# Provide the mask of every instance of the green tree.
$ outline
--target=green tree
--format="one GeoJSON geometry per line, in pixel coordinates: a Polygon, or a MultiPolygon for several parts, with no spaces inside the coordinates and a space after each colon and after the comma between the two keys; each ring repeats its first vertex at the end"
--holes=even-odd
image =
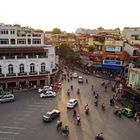
{"type": "Polygon", "coordinates": [[[61,34],[61,30],[58,28],[54,28],[52,31],[53,34],[61,34]]]}
{"type": "Polygon", "coordinates": [[[62,43],[64,44],[61,44],[57,51],[58,55],[59,55],[60,59],[62,59],[69,63],[79,63],[81,59],[79,55],[80,54],[75,53],[71,47],[66,43],[62,43]]]}

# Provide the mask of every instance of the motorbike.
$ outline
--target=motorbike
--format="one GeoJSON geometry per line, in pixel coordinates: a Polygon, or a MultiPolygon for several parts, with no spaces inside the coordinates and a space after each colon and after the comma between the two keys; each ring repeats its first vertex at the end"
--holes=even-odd
{"type": "Polygon", "coordinates": [[[62,128],[62,122],[60,120],[56,125],[56,129],[58,130],[62,128]]]}
{"type": "Polygon", "coordinates": [[[68,136],[69,134],[69,126],[65,125],[62,129],[62,133],[64,136],[68,136]]]}
{"type": "Polygon", "coordinates": [[[100,137],[97,135],[96,137],[95,135],[95,140],[106,140],[102,137],[100,137]]]}
{"type": "Polygon", "coordinates": [[[110,106],[114,106],[114,100],[112,99],[110,99],[110,106]]]}
{"type": "Polygon", "coordinates": [[[103,103],[101,107],[104,112],[105,110],[105,105],[103,103]]]}
{"type": "Polygon", "coordinates": [[[98,101],[97,100],[94,102],[95,106],[98,106],[98,101]]]}
{"type": "Polygon", "coordinates": [[[77,117],[77,125],[79,125],[81,121],[80,117],[78,115],[77,117]]]}
{"type": "Polygon", "coordinates": [[[67,94],[69,97],[70,95],[70,91],[68,89],[67,94]]]}
{"type": "Polygon", "coordinates": [[[73,117],[76,117],[76,113],[77,114],[75,109],[73,112],[73,117]]]}
{"type": "Polygon", "coordinates": [[[73,85],[71,85],[71,90],[73,90],[73,85]]]}
{"type": "Polygon", "coordinates": [[[122,116],[122,114],[119,106],[115,106],[114,109],[114,111],[113,111],[115,115],[116,115],[121,118],[122,116]]]}
{"type": "Polygon", "coordinates": [[[105,82],[102,82],[101,85],[104,86],[105,86],[105,82]]]}
{"type": "Polygon", "coordinates": [[[89,113],[89,108],[87,106],[85,109],[85,114],[88,115],[89,113]]]}
{"type": "Polygon", "coordinates": [[[80,89],[78,89],[77,92],[78,96],[80,93],[80,89]]]}

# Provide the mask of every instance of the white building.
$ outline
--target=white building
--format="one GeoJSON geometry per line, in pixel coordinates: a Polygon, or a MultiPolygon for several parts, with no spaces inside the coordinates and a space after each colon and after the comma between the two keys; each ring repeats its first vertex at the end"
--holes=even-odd
{"type": "Polygon", "coordinates": [[[128,85],[131,85],[132,87],[133,88],[139,90],[139,94],[140,92],[140,68],[130,68],[129,71],[129,78],[128,85]]]}
{"type": "Polygon", "coordinates": [[[42,85],[44,85],[50,83],[50,80],[55,80],[49,78],[55,78],[52,76],[54,76],[56,68],[55,63],[55,48],[51,46],[45,45],[44,44],[44,32],[40,30],[35,30],[31,28],[25,27],[21,27],[18,25],[10,25],[0,24],[0,85],[5,89],[6,88],[12,87],[10,88],[20,87],[22,88],[37,85],[37,86],[42,85]]]}

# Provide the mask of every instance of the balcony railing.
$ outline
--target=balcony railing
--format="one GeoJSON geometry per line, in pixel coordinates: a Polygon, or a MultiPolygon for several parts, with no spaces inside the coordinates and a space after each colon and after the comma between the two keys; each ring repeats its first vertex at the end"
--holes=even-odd
{"type": "Polygon", "coordinates": [[[29,75],[37,75],[37,72],[29,72],[29,75]]]}
{"type": "Polygon", "coordinates": [[[16,76],[16,73],[9,73],[7,74],[5,75],[7,76],[16,76]]]}
{"type": "Polygon", "coordinates": [[[41,71],[43,72],[39,72],[39,74],[49,74],[51,72],[49,71],[41,71]]]}
{"type": "Polygon", "coordinates": [[[4,77],[5,75],[4,74],[0,74],[0,77],[4,77]]]}
{"type": "Polygon", "coordinates": [[[27,72],[23,72],[25,73],[18,73],[18,76],[22,76],[27,75],[27,72]]]}

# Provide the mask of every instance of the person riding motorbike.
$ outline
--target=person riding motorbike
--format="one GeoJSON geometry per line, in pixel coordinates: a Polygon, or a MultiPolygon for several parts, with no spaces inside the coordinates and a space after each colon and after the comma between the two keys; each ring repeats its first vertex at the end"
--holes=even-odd
{"type": "Polygon", "coordinates": [[[77,94],[80,94],[80,89],[78,87],[77,92],[77,94]]]}
{"type": "Polygon", "coordinates": [[[58,129],[62,127],[62,121],[61,120],[57,120],[56,127],[56,129],[58,129]]]}
{"type": "Polygon", "coordinates": [[[74,108],[73,113],[73,117],[76,117],[77,112],[76,111],[74,108]]]}
{"type": "Polygon", "coordinates": [[[89,107],[87,103],[85,106],[85,114],[88,114],[89,112],[89,107]]]}
{"type": "Polygon", "coordinates": [[[86,79],[86,83],[88,83],[88,79],[86,79]]]}
{"type": "Polygon", "coordinates": [[[96,136],[95,139],[98,140],[104,140],[103,133],[102,132],[96,136]]]}
{"type": "Polygon", "coordinates": [[[77,125],[79,125],[81,121],[81,119],[79,115],[77,115],[77,125]]]}
{"type": "Polygon", "coordinates": [[[98,107],[98,99],[95,99],[95,103],[94,101],[96,107],[97,105],[98,107]]]}
{"type": "Polygon", "coordinates": [[[70,90],[68,88],[67,93],[68,97],[70,94],[70,90]]]}
{"type": "Polygon", "coordinates": [[[71,85],[71,90],[73,90],[73,85],[71,85]]]}
{"type": "Polygon", "coordinates": [[[102,110],[105,110],[105,104],[104,102],[101,106],[102,110]]]}

